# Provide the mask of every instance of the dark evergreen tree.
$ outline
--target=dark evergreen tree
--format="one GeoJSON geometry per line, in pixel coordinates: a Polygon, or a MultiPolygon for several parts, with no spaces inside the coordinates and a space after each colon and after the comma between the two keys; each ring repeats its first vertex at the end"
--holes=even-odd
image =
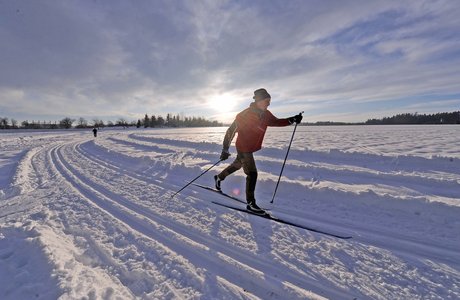
{"type": "Polygon", "coordinates": [[[156,127],[158,124],[157,117],[156,119],[155,115],[152,115],[150,121],[150,126],[152,127],[156,127]]]}
{"type": "Polygon", "coordinates": [[[150,122],[149,118],[147,114],[145,114],[144,121],[144,128],[146,128],[150,126],[150,122]]]}

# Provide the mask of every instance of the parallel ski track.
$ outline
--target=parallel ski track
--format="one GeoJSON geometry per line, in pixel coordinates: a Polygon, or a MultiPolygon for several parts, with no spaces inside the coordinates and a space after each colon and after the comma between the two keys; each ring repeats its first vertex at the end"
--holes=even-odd
{"type": "MultiPolygon", "coordinates": [[[[321,295],[325,289],[331,294],[331,290],[337,287],[317,284],[315,280],[304,280],[308,275],[291,271],[281,274],[279,273],[280,267],[271,260],[261,257],[256,258],[251,254],[235,248],[221,240],[206,236],[183,224],[178,223],[171,219],[160,215],[120,195],[113,192],[89,179],[90,169],[82,173],[73,167],[71,157],[78,153],[77,148],[83,142],[79,142],[56,147],[51,151],[52,163],[70,185],[89,201],[102,210],[130,228],[153,240],[159,242],[169,249],[188,259],[196,266],[202,266],[215,272],[230,282],[237,280],[233,283],[260,297],[266,297],[269,293],[273,298],[276,294],[281,300],[287,291],[272,282],[287,282],[301,289],[308,289],[321,295]],[[264,274],[264,279],[252,276],[251,272],[263,273],[259,270],[271,270],[264,274]],[[222,262],[227,266],[223,269],[231,274],[221,274],[222,270],[219,266],[222,262]],[[252,271],[243,272],[241,266],[252,271]],[[230,265],[228,260],[239,262],[230,265]],[[217,254],[210,252],[209,248],[217,251],[217,254]],[[277,274],[276,278],[270,274],[277,274]],[[266,291],[260,295],[261,291],[266,291]]],[[[102,163],[80,152],[81,157],[107,170],[116,171],[116,166],[107,167],[108,162],[102,163]]],[[[142,180],[139,175],[123,170],[123,174],[133,177],[138,180],[142,180]]],[[[346,292],[336,291],[336,298],[351,297],[346,292]]]]}
{"type": "MultiPolygon", "coordinates": [[[[97,205],[91,198],[87,198],[88,194],[84,195],[78,187],[78,182],[69,180],[72,176],[62,164],[62,162],[57,155],[58,151],[64,146],[60,145],[55,147],[54,147],[47,152],[47,161],[46,165],[54,172],[53,176],[57,176],[61,178],[60,188],[64,193],[73,194],[78,193],[80,198],[81,197],[86,200],[89,205],[97,207],[99,211],[119,221],[121,221],[107,211],[97,205]]],[[[127,272],[126,267],[123,263],[114,267],[112,258],[106,259],[107,254],[101,253],[98,246],[95,245],[96,241],[89,235],[92,233],[81,232],[78,228],[75,235],[83,237],[91,246],[91,250],[95,252],[100,260],[106,262],[106,272],[114,274],[118,274],[119,280],[127,285],[132,285],[132,278],[126,277],[123,274],[127,272]]],[[[166,289],[168,291],[178,299],[185,299],[184,295],[174,286],[170,282],[155,265],[153,271],[155,280],[154,280],[156,288],[166,289]]],[[[158,251],[157,249],[150,249],[148,245],[143,242],[141,246],[139,243],[135,246],[141,249],[148,249],[149,252],[158,251]]],[[[147,286],[145,292],[151,292],[147,286]]],[[[113,226],[119,226],[115,221],[113,226]]],[[[65,224],[66,228],[70,225],[69,224],[65,224]]],[[[123,261],[122,257],[117,259],[123,261]]],[[[169,250],[160,245],[162,247],[167,251],[169,250]]],[[[127,240],[131,239],[127,236],[127,240]]]]}
{"type": "MultiPolygon", "coordinates": [[[[66,145],[60,145],[50,147],[50,148],[46,153],[46,160],[45,167],[49,173],[54,173],[50,178],[60,177],[59,182],[60,189],[67,191],[71,194],[77,192],[82,197],[91,205],[93,205],[98,208],[101,212],[110,216],[120,222],[129,226],[127,223],[117,217],[117,210],[104,210],[104,199],[96,197],[94,198],[90,195],[96,195],[97,191],[91,191],[90,187],[83,188],[78,184],[82,184],[74,176],[65,166],[62,161],[58,152],[66,145]],[[115,211],[115,215],[110,213],[115,211]],[[97,204],[102,204],[101,206],[97,204]]],[[[185,298],[179,290],[168,282],[166,277],[161,281],[161,270],[154,270],[158,276],[155,276],[155,281],[160,280],[159,283],[172,293],[178,299],[183,299],[185,298]]],[[[113,273],[117,274],[122,274],[127,271],[124,266],[116,267],[117,271],[113,273]]],[[[109,272],[112,273],[113,264],[109,262],[107,265],[109,272]]],[[[94,243],[91,237],[87,239],[89,243],[94,243]]],[[[91,249],[97,253],[98,251],[96,246],[91,249]]],[[[139,222],[140,226],[149,225],[139,222]]],[[[167,251],[171,251],[168,248],[163,248],[167,251]]],[[[79,233],[79,235],[86,235],[83,233],[79,233]]],[[[126,217],[131,218],[131,215],[126,217]]],[[[119,279],[123,282],[122,278],[119,279]]],[[[139,231],[134,228],[134,230],[139,231]]]]}
{"type": "MultiPolygon", "coordinates": [[[[457,250],[438,246],[430,241],[425,242],[415,238],[395,232],[391,232],[384,229],[358,227],[352,223],[345,224],[331,220],[325,222],[314,215],[289,209],[285,209],[281,207],[276,207],[276,213],[281,217],[288,217],[301,220],[307,217],[310,223],[319,228],[330,228],[333,230],[340,229],[354,236],[354,240],[378,246],[384,245],[388,249],[388,244],[394,244],[391,249],[401,254],[405,254],[416,255],[423,259],[430,258],[445,262],[449,264],[453,263],[457,264],[460,259],[460,255],[457,250]],[[389,240],[397,241],[397,243],[385,243],[389,240]],[[442,257],[438,254],[441,253],[442,257]]],[[[129,175],[143,181],[150,182],[144,176],[128,171],[129,175]]],[[[92,157],[86,151],[82,150],[81,144],[77,149],[88,158],[92,157]]],[[[114,168],[118,168],[115,163],[104,160],[103,163],[114,168]]],[[[168,186],[163,182],[156,179],[156,183],[161,183],[161,187],[168,186]]],[[[170,185],[172,190],[177,190],[179,186],[170,185]]],[[[212,199],[220,199],[215,197],[212,199]]]]}
{"type": "MultiPolygon", "coordinates": [[[[68,180],[71,175],[66,172],[56,154],[59,149],[63,147],[63,144],[51,146],[37,154],[37,156],[44,156],[44,158],[39,158],[32,161],[35,170],[40,172],[36,173],[42,182],[42,185],[56,186],[63,194],[73,194],[78,193],[82,196],[81,192],[75,184],[76,183],[68,180]],[[44,176],[49,178],[43,180],[44,176]],[[46,171],[47,176],[43,175],[46,171]]],[[[165,280],[161,281],[161,271],[155,270],[156,274],[155,279],[160,286],[162,286],[168,290],[178,299],[183,299],[184,297],[181,292],[165,280]]],[[[105,260],[105,254],[100,253],[99,246],[94,245],[95,242],[91,236],[86,236],[90,233],[79,232],[77,235],[84,237],[87,242],[92,245],[91,249],[96,253],[99,253],[98,256],[103,262],[105,260]]],[[[114,267],[113,262],[108,261],[107,263],[108,273],[121,274],[126,273],[126,267],[123,265],[114,267]]],[[[95,205],[91,200],[87,198],[88,203],[91,205],[95,205]]],[[[69,224],[63,224],[68,231],[69,224]]],[[[123,282],[123,277],[118,279],[123,282]]],[[[48,204],[52,207],[55,204],[48,204]]],[[[135,294],[133,291],[133,298],[135,294]]],[[[102,212],[106,213],[101,209],[102,212]]]]}

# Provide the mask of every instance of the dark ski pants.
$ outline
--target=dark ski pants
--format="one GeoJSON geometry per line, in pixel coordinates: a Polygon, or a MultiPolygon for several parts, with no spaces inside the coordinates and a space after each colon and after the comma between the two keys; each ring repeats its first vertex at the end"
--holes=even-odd
{"type": "Polygon", "coordinates": [[[228,176],[240,169],[243,168],[244,173],[247,175],[246,180],[246,198],[247,202],[255,202],[255,196],[254,196],[257,179],[258,174],[254,158],[252,152],[246,153],[238,152],[237,156],[234,162],[232,163],[219,174],[218,173],[218,177],[223,180],[228,176]]]}

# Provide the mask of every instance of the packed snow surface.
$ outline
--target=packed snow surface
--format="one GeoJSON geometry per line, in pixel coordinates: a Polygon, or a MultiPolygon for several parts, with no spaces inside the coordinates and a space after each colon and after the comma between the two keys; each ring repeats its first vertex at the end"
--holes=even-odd
{"type": "MultiPolygon", "coordinates": [[[[259,175],[255,196],[259,205],[270,210],[273,216],[324,231],[354,237],[345,240],[282,224],[217,205],[212,201],[239,207],[245,206],[215,193],[191,185],[171,199],[174,193],[218,161],[226,128],[170,129],[101,129],[96,139],[90,130],[50,131],[0,131],[0,299],[325,299],[460,299],[460,126],[382,126],[298,127],[294,139],[274,202],[270,204],[294,126],[279,128],[269,128],[262,150],[255,154],[259,175]]],[[[222,183],[225,192],[244,199],[245,176],[241,169],[222,183]]],[[[230,159],[219,164],[197,180],[198,184],[213,185],[213,176],[222,170],[236,155],[232,145],[230,159]]]]}

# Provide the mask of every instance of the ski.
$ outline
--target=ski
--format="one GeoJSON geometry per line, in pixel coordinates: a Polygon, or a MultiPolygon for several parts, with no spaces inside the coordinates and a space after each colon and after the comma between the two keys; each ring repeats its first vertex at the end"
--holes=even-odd
{"type": "MultiPolygon", "coordinates": [[[[247,202],[243,200],[225,193],[214,188],[207,186],[193,183],[193,185],[216,193],[243,204],[247,204],[247,202]]],[[[265,211],[269,211],[272,209],[261,208],[265,211]]]]}
{"type": "Polygon", "coordinates": [[[217,193],[228,198],[244,204],[246,204],[246,201],[242,200],[238,198],[225,193],[214,188],[207,186],[194,183],[192,184],[194,185],[201,188],[217,193]]]}
{"type": "Polygon", "coordinates": [[[313,232],[333,237],[341,239],[350,239],[353,237],[351,236],[345,236],[336,234],[329,232],[324,231],[310,227],[305,226],[298,224],[285,220],[274,217],[267,213],[263,214],[259,214],[255,212],[250,211],[246,209],[236,207],[212,201],[212,203],[231,209],[242,212],[257,216],[276,222],[288,225],[307,230],[313,232]]]}

